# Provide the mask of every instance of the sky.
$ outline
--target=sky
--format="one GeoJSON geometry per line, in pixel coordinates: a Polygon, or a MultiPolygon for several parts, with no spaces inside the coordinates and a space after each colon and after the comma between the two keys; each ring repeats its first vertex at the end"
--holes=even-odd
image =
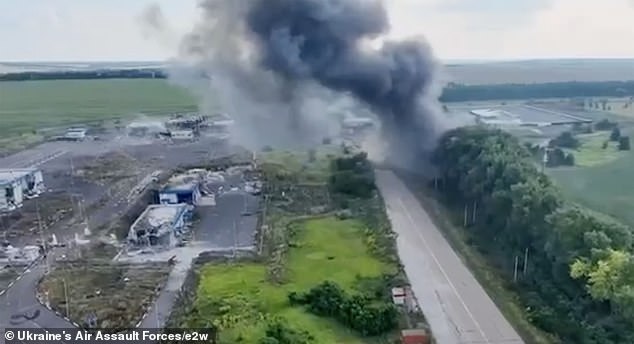
{"type": "MultiPolygon", "coordinates": [[[[385,0],[392,23],[391,38],[422,36],[429,42],[437,56],[443,60],[494,60],[548,58],[621,58],[634,57],[634,0],[385,0]]],[[[187,32],[200,16],[196,0],[0,0],[0,61],[158,61],[175,56],[178,37],[187,32]],[[173,37],[154,38],[141,23],[140,16],[152,4],[158,4],[173,30],[173,37]]]]}

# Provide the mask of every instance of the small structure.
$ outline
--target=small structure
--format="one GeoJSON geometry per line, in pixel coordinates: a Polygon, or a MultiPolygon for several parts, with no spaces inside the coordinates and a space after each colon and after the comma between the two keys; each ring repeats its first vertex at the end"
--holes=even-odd
{"type": "Polygon", "coordinates": [[[169,205],[150,205],[145,210],[132,225],[128,234],[128,241],[133,244],[141,246],[154,246],[159,245],[171,247],[177,245],[177,240],[183,233],[185,229],[185,225],[191,210],[187,204],[171,204],[169,205]]]}
{"type": "Polygon", "coordinates": [[[401,331],[401,344],[429,344],[429,335],[427,331],[423,329],[406,329],[401,331]]]}
{"type": "Polygon", "coordinates": [[[43,175],[41,171],[37,169],[30,169],[0,169],[0,211],[11,211],[22,206],[24,199],[28,199],[36,197],[44,191],[43,175]]]}
{"type": "Polygon", "coordinates": [[[392,299],[394,304],[400,306],[405,305],[406,301],[406,292],[404,288],[396,287],[392,289],[392,299]]]}
{"type": "Polygon", "coordinates": [[[87,134],[87,129],[85,128],[68,128],[64,136],[65,141],[66,140],[75,141],[82,141],[86,138],[87,134]]]}

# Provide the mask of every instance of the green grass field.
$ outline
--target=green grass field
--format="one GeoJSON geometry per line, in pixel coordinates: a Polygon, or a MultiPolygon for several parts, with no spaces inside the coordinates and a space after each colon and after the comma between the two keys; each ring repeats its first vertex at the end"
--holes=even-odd
{"type": "Polygon", "coordinates": [[[105,79],[103,80],[70,80],[7,82],[0,82],[0,136],[15,136],[38,129],[107,119],[131,117],[142,113],[150,115],[155,114],[166,114],[176,111],[196,111],[197,100],[185,90],[170,84],[165,80],[137,79],[105,79]]]}
{"type": "MultiPolygon", "coordinates": [[[[608,131],[589,135],[580,136],[582,145],[578,152],[574,151],[577,167],[547,169],[547,173],[551,176],[566,195],[579,203],[597,211],[613,216],[629,225],[634,226],[634,192],[634,179],[631,172],[634,171],[634,151],[618,151],[615,143],[611,142],[607,149],[602,149],[601,145],[609,136],[608,131]]],[[[634,132],[631,128],[621,129],[626,134],[631,136],[634,132]]]]}
{"type": "Polygon", "coordinates": [[[581,145],[577,150],[566,150],[573,153],[575,158],[575,165],[579,167],[591,167],[609,163],[626,156],[630,153],[628,152],[618,150],[618,143],[609,141],[610,132],[606,131],[601,131],[590,134],[577,135],[581,145]],[[607,141],[608,145],[604,150],[603,145],[607,141]]]}
{"type": "MultiPolygon", "coordinates": [[[[267,318],[278,316],[284,318],[289,325],[295,328],[309,331],[315,338],[315,344],[352,343],[365,343],[359,336],[330,319],[315,316],[305,311],[300,307],[291,307],[287,300],[288,293],[294,291],[303,292],[326,280],[333,281],[350,291],[354,290],[358,277],[376,277],[396,269],[373,257],[368,251],[363,234],[363,225],[354,220],[338,220],[331,217],[306,221],[296,238],[297,244],[289,250],[287,261],[289,282],[282,285],[273,285],[266,280],[267,266],[255,263],[242,263],[234,265],[209,264],[202,269],[196,307],[202,314],[215,314],[224,329],[220,335],[221,343],[256,343],[262,337],[267,318]]],[[[191,319],[196,323],[204,323],[207,319],[191,319]]]]}

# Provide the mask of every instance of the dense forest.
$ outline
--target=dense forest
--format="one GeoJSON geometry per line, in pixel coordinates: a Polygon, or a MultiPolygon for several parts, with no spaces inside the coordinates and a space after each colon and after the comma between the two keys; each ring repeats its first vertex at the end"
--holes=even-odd
{"type": "Polygon", "coordinates": [[[465,211],[469,214],[465,219],[474,244],[503,272],[511,288],[516,290],[531,322],[540,328],[557,336],[563,343],[600,344],[634,343],[634,263],[633,236],[630,228],[567,202],[546,175],[538,171],[527,150],[517,139],[502,131],[476,127],[466,127],[447,132],[441,139],[433,157],[442,177],[441,183],[447,204],[461,213],[465,211]],[[516,276],[514,266],[520,267],[516,276]]]}
{"type": "Polygon", "coordinates": [[[589,97],[621,97],[634,95],[634,81],[606,81],[602,82],[565,82],[545,83],[523,84],[507,84],[473,85],[451,84],[445,87],[439,99],[443,102],[478,101],[483,100],[500,100],[523,99],[589,97]]]}

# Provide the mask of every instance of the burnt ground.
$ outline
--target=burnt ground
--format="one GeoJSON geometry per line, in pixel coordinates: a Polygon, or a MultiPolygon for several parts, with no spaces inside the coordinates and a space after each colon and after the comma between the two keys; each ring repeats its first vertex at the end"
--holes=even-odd
{"type": "Polygon", "coordinates": [[[0,216],[0,234],[15,246],[38,243],[44,238],[51,238],[54,233],[60,243],[72,239],[76,232],[83,233],[86,220],[90,229],[99,228],[113,219],[121,216],[129,206],[128,199],[130,192],[141,180],[154,171],[160,169],[169,171],[184,165],[205,165],[215,158],[225,156],[235,151],[233,147],[226,146],[210,139],[206,139],[186,144],[173,145],[160,141],[140,141],[128,142],[128,138],[113,138],[109,141],[65,142],[49,142],[14,155],[0,159],[0,167],[28,167],[35,161],[42,162],[38,166],[43,172],[45,185],[49,190],[36,199],[26,200],[22,209],[0,216]],[[38,224],[37,209],[39,209],[41,220],[38,224]]]}

